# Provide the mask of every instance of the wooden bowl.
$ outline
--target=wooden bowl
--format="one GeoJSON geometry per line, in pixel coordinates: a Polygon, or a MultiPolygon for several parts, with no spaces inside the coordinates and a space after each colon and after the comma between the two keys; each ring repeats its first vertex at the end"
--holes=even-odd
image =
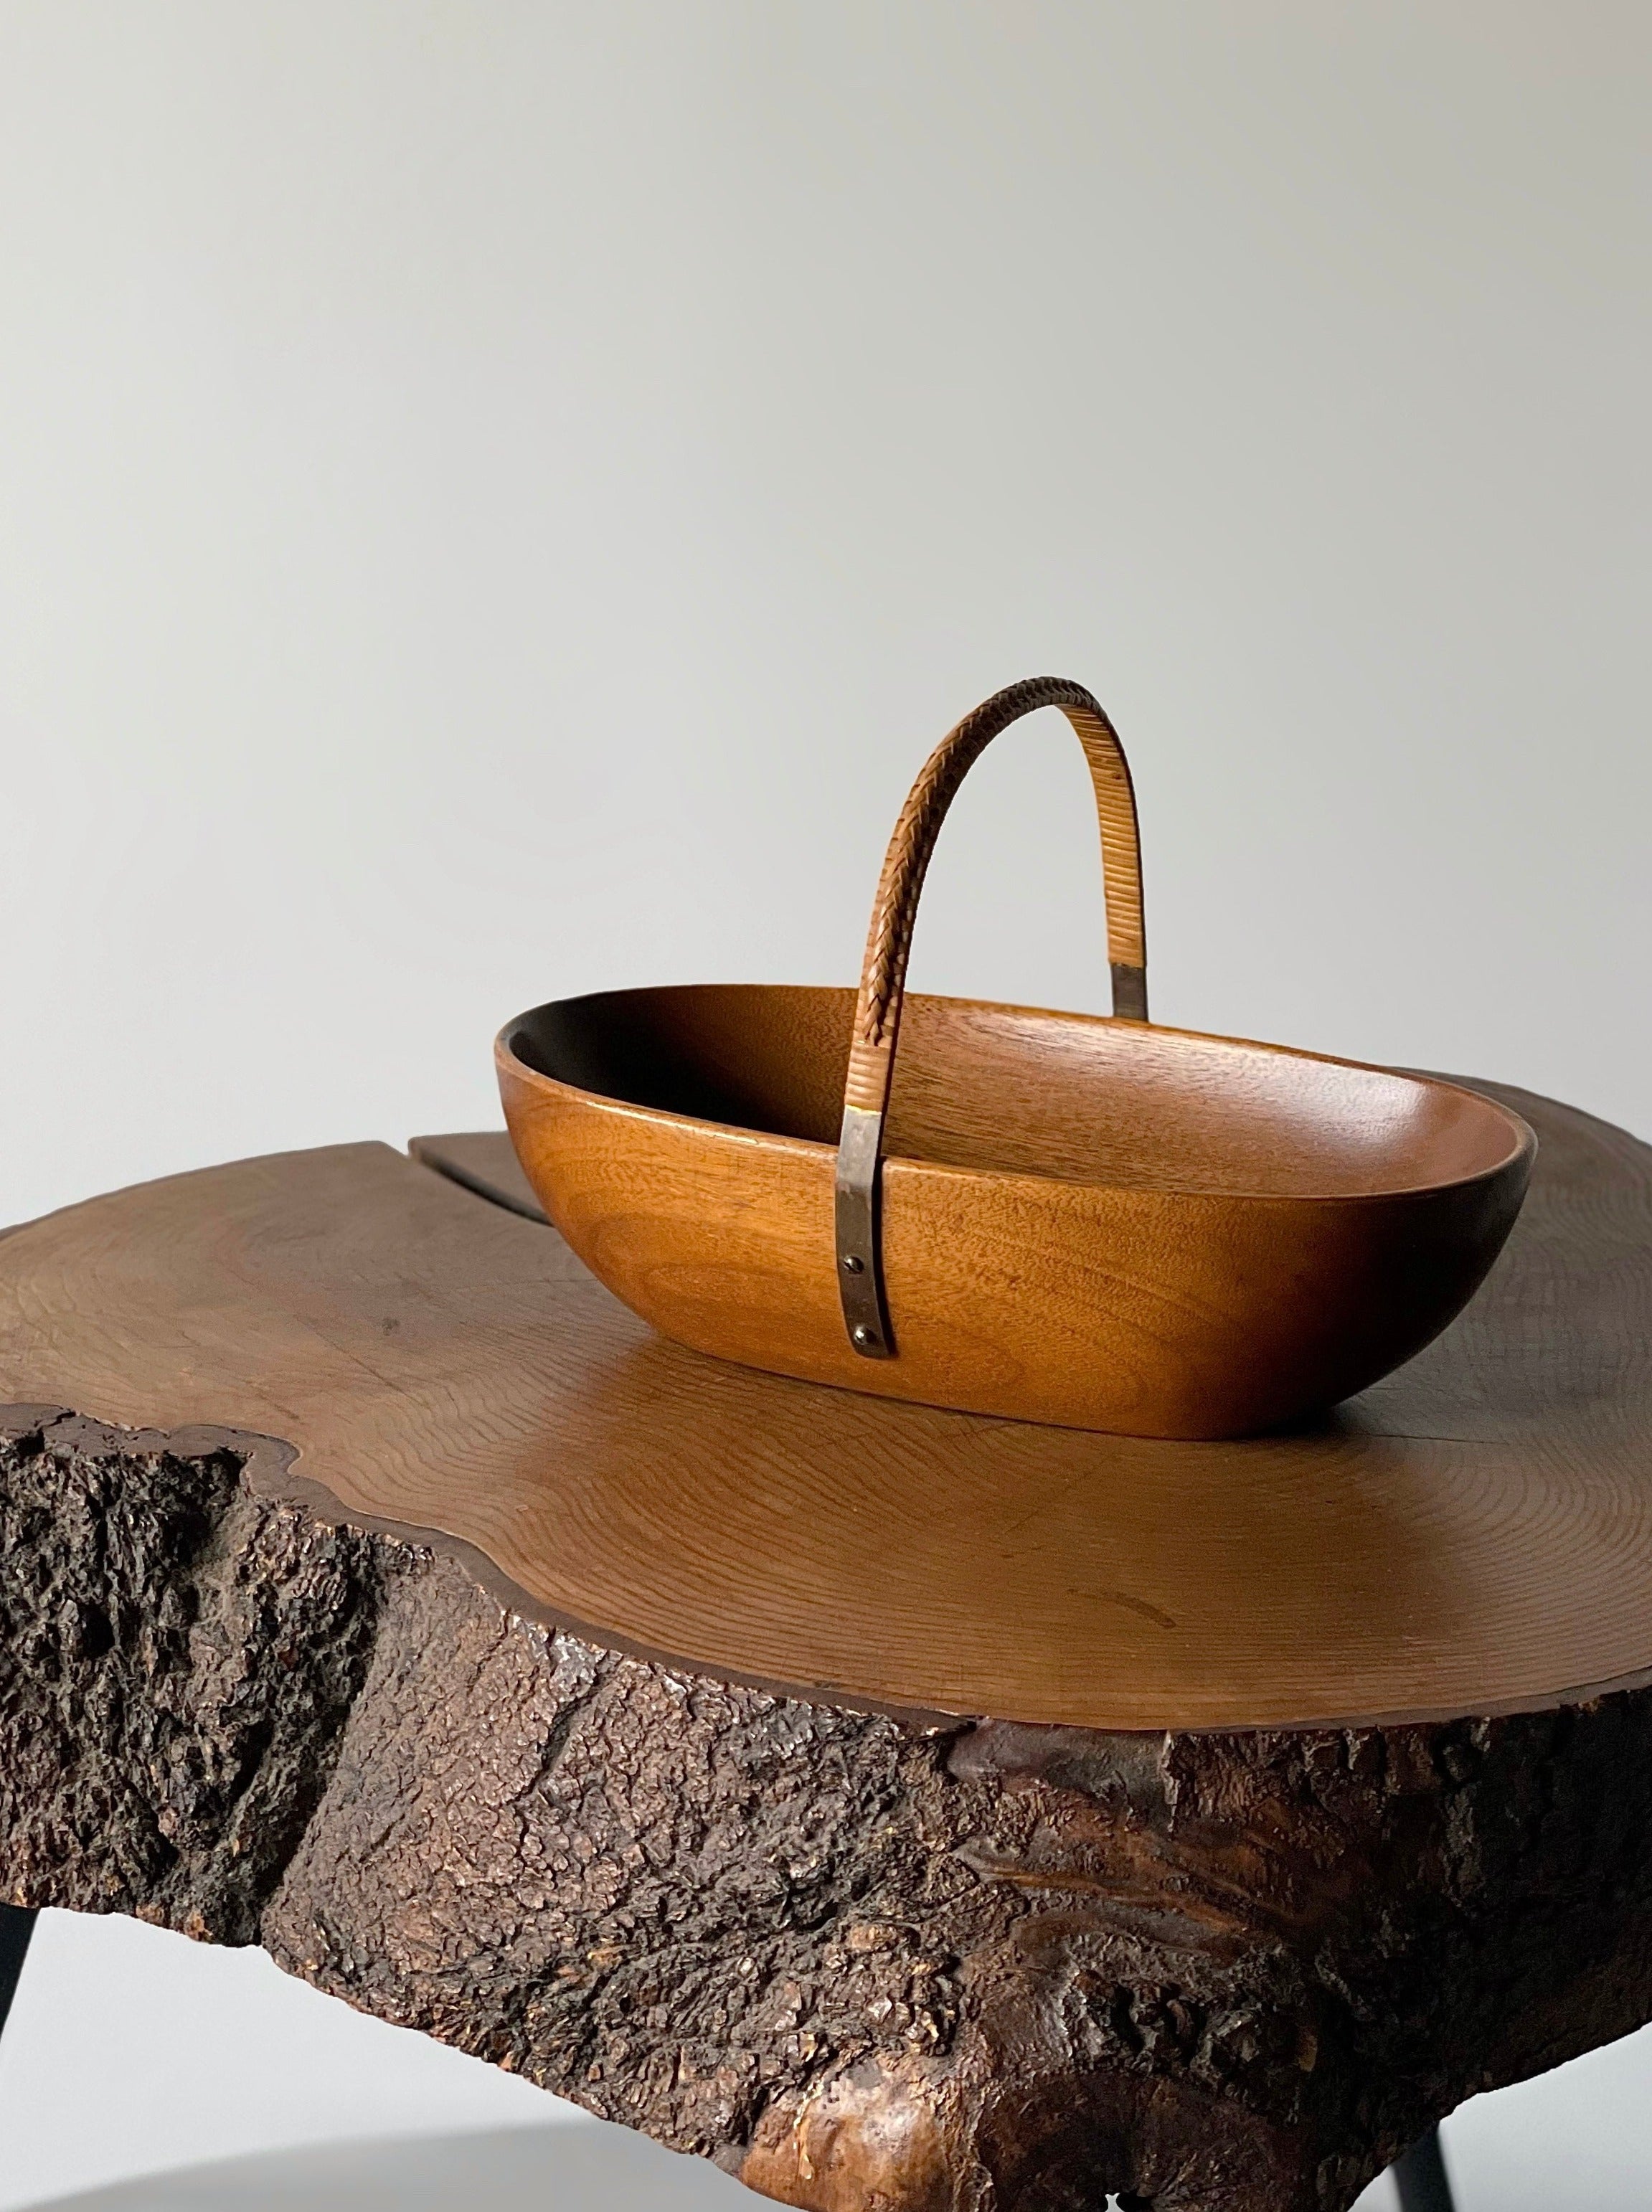
{"type": "Polygon", "coordinates": [[[554,1002],[508,1024],[496,1044],[501,1095],[517,1155],[548,1213],[592,1272],[644,1319],[696,1349],[806,1379],[990,1414],[1154,1437],[1229,1437],[1275,1426],[1360,1390],[1423,1347],[1461,1310],[1501,1248],[1521,1202],[1536,1146],[1531,1130],[1503,1106],[1442,1081],[1147,1023],[1136,823],[1127,771],[1112,726],[1087,691],[1054,678],[1001,692],[950,734],[914,787],[885,860],[859,991],[725,985],[633,990],[554,1002]],[[928,854],[958,781],[988,740],[1022,713],[1059,704],[1085,744],[1101,809],[1115,1012],[1111,1019],[903,994],[907,952],[928,854]]]}

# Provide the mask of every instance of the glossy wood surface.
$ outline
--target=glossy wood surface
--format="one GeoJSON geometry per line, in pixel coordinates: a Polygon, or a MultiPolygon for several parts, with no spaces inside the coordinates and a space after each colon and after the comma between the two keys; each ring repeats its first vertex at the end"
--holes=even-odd
{"type": "Polygon", "coordinates": [[[1531,1132],[1503,1107],[1449,1085],[1268,1047],[1106,1019],[934,998],[908,1000],[889,1113],[882,1177],[883,1256],[896,1357],[860,1359],[845,1335],[833,1258],[835,1149],[853,994],[822,989],[726,986],[621,993],[546,1006],[509,1026],[498,1044],[501,1096],[518,1155],[545,1210],[592,1271],[639,1314],[682,1343],[790,1375],[935,1405],[1141,1436],[1209,1437],[1255,1432],[1356,1393],[1427,1343],[1472,1295],[1517,1212],[1530,1167],[1531,1132]]]}
{"type": "Polygon", "coordinates": [[[1145,1437],[1212,1438],[1252,1434],[1338,1402],[1412,1356],[1459,1311],[1503,1243],[1530,1172],[1531,1132],[1499,1109],[1418,1080],[1230,1039],[1148,1030],[1140,844],[1132,778],[1116,731],[1091,693],[1066,678],[1011,684],[956,724],[919,772],[886,849],[856,994],[752,988],[621,992],[543,1006],[508,1024],[495,1043],[501,1101],[518,1155],[543,1208],[596,1274],[642,1317],[686,1346],[784,1374],[939,1407],[1145,1437]],[[952,799],[986,746],[1024,715],[1051,706],[1063,712],[1086,753],[1100,823],[1114,1022],[956,1000],[906,1004],[905,975],[926,872],[952,799]]]}
{"type": "MultiPolygon", "coordinates": [[[[1490,1713],[1570,1698],[1652,1669],[1652,1151],[1576,1111],[1505,1092],[1543,1139],[1530,1200],[1482,1296],[1419,1359],[1312,1429],[1240,1443],[1157,1443],[975,1418],[813,1387],[708,1359],[653,1334],[593,1279],[555,1233],[380,1146],[345,1146],[215,1169],[98,1199],[0,1237],[0,1395],[159,1428],[204,1424],[259,1431],[297,1448],[290,1472],[273,1449],[258,1479],[319,1485],[355,1516],[441,1532],[484,1553],[529,1610],[705,1670],[890,1705],[1114,1729],[1217,1728],[1490,1713]]],[[[459,1139],[473,1178],[488,1179],[486,1140],[459,1139]]],[[[504,1138],[491,1140],[501,1180],[511,1173],[504,1138]]]]}

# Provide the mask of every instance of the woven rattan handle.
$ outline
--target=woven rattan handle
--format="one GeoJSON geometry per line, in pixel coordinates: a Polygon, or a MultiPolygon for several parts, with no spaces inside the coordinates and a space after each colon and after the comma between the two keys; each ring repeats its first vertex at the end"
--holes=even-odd
{"type": "Polygon", "coordinates": [[[836,1179],[837,1265],[846,1328],[856,1351],[871,1358],[895,1356],[883,1287],[878,1212],[878,1166],[916,909],[938,834],[963,778],[991,740],[1017,719],[1054,705],[1064,712],[1084,747],[1094,787],[1101,831],[1114,1015],[1146,1021],[1145,954],[1138,823],[1131,779],[1120,740],[1102,708],[1085,689],[1064,678],[1026,679],[996,694],[956,726],[932,753],[911,790],[890,841],[874,906],[854,1015],[836,1179]]]}

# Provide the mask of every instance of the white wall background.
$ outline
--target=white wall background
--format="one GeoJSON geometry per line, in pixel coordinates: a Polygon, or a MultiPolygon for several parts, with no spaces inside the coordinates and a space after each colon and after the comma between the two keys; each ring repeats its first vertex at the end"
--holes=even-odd
{"type": "MultiPolygon", "coordinates": [[[[0,6],[0,972],[10,1052],[0,1098],[0,1218],[16,1218],[117,1183],[262,1150],[495,1121],[488,1040],[505,1016],[558,992],[657,978],[853,979],[881,847],[911,774],[951,719],[1003,681],[1052,669],[1090,682],[1121,723],[1143,804],[1156,1012],[1164,1019],[1527,1082],[1652,1134],[1646,683],[1651,18],[1637,0],[5,0],[0,6]]],[[[248,1963],[110,1941],[106,2019],[161,2008],[114,2068],[131,2106],[0,2058],[0,2165],[43,2194],[154,2162],[337,2129],[339,2051],[248,1963]],[[172,2043],[197,1994],[282,2054],[287,2097],[189,2100],[172,2043]]],[[[965,788],[932,876],[914,973],[929,987],[1090,1006],[1104,1000],[1099,890],[1083,766],[1059,722],[1005,739],[965,788]]],[[[439,2081],[395,2039],[344,2017],[365,2125],[495,2117],[525,2092],[455,2059],[439,2081]]],[[[55,2000],[43,1972],[27,1999],[42,2038],[55,2000]]],[[[96,1929],[52,1938],[87,1967],[96,1929]]]]}

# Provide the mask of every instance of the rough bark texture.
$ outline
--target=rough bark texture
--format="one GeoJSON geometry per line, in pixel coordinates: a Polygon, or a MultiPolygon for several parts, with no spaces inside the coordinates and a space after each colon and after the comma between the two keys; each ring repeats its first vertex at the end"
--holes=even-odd
{"type": "Polygon", "coordinates": [[[1108,2191],[1200,2212],[1338,2212],[1423,2126],[1467,2094],[1564,2059],[1652,2014],[1652,1706],[1639,1691],[1542,1716],[1345,1732],[1151,1736],[981,1725],[934,1729],[677,1674],[523,1621],[451,1557],[249,1494],[235,1453],[49,1418],[0,1445],[0,1867],[13,1902],[134,1913],[215,1942],[264,1942],[281,1965],[361,2008],[446,2040],[818,2212],[1042,2212],[1099,2206],[1108,2191]]]}

